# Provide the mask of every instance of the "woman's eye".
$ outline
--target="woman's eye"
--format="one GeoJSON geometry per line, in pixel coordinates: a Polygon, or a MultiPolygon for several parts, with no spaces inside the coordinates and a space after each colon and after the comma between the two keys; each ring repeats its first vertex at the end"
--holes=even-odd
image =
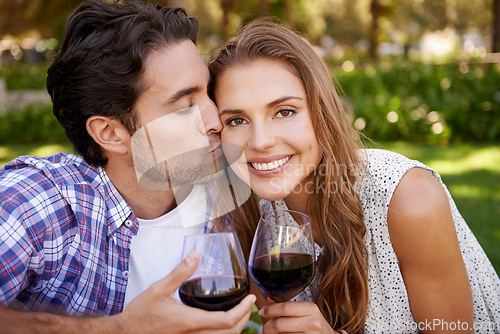
{"type": "Polygon", "coordinates": [[[294,110],[290,109],[282,109],[277,112],[277,117],[282,117],[280,118],[288,117],[292,116],[295,112],[294,110]]]}
{"type": "Polygon", "coordinates": [[[234,126],[243,125],[245,122],[246,121],[242,118],[236,117],[237,118],[233,118],[227,121],[226,124],[230,126],[234,126]]]}

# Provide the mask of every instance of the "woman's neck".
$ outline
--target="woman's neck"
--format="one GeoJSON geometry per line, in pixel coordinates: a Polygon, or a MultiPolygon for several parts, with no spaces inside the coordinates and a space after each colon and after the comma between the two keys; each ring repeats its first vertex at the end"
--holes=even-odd
{"type": "Polygon", "coordinates": [[[310,196],[309,194],[301,193],[292,193],[284,199],[288,209],[300,212],[307,214],[311,214],[310,213],[308,209],[307,203],[310,196]]]}

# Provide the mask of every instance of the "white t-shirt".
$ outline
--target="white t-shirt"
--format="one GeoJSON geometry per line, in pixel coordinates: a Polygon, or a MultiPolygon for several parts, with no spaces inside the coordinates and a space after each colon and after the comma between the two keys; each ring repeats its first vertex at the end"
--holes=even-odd
{"type": "MultiPolygon", "coordinates": [[[[206,194],[203,186],[195,186],[189,196],[173,210],[158,218],[150,220],[139,219],[139,230],[137,235],[132,238],[130,253],[129,273],[127,286],[125,294],[125,306],[134,298],[145,290],[153,283],[169,274],[182,260],[182,252],[184,237],[188,235],[205,233],[206,218],[206,194]]],[[[178,290],[174,295],[178,298],[178,290]]]]}

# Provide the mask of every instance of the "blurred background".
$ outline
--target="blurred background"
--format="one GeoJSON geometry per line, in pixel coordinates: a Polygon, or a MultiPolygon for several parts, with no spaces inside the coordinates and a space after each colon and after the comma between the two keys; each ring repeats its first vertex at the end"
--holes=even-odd
{"type": "MultiPolygon", "coordinates": [[[[273,16],[296,29],[310,40],[327,62],[342,91],[345,105],[354,126],[374,141],[366,145],[389,149],[424,162],[439,172],[454,198],[458,207],[496,268],[500,273],[500,85],[500,0],[238,0],[157,0],[164,5],[182,7],[200,21],[199,49],[206,56],[214,46],[235,34],[241,26],[259,16],[273,16]]],[[[50,100],[45,90],[46,69],[61,42],[65,21],[73,9],[83,1],[75,0],[0,0],[0,167],[18,155],[29,154],[43,156],[58,151],[72,152],[62,129],[52,115],[50,100]]]]}

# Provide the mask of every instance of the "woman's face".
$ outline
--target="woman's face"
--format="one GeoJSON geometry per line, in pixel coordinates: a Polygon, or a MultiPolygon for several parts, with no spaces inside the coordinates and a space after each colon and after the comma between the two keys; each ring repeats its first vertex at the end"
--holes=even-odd
{"type": "Polygon", "coordinates": [[[242,167],[248,169],[250,185],[257,195],[268,200],[278,200],[293,194],[305,195],[314,191],[313,186],[306,179],[320,163],[321,155],[313,127],[304,87],[301,80],[290,71],[284,62],[264,59],[259,59],[248,64],[232,66],[218,78],[214,93],[224,127],[221,134],[222,143],[233,143],[242,147],[246,158],[246,164],[242,167]]]}

